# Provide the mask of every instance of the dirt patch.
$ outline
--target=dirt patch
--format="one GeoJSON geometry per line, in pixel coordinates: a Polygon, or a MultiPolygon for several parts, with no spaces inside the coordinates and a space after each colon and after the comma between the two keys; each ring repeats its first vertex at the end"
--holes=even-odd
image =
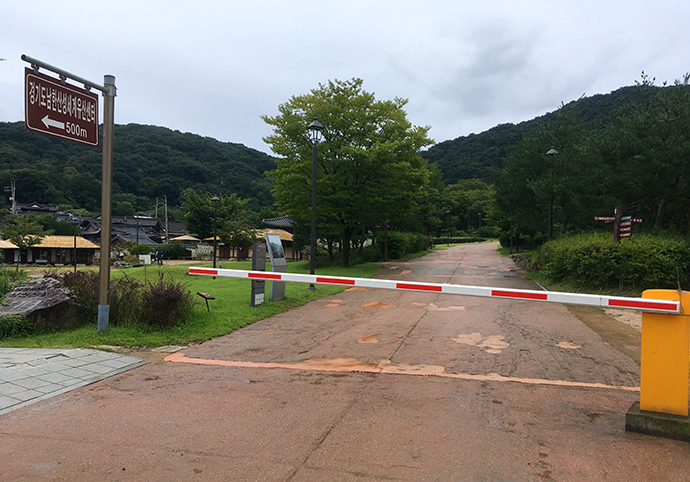
{"type": "Polygon", "coordinates": [[[182,349],[188,347],[140,347],[113,346],[111,345],[102,345],[94,348],[103,349],[125,355],[149,360],[156,363],[163,362],[165,357],[182,349]]]}
{"type": "Polygon", "coordinates": [[[362,305],[361,306],[362,308],[383,309],[392,308],[396,306],[394,305],[381,302],[370,302],[362,305]]]}
{"type": "Polygon", "coordinates": [[[604,313],[609,316],[619,321],[628,325],[641,332],[642,312],[631,310],[604,309],[604,313]]]}
{"type": "Polygon", "coordinates": [[[637,324],[637,316],[641,327],[641,315],[634,312],[618,314],[621,312],[625,312],[625,310],[605,310],[605,312],[598,308],[583,306],[568,305],[568,309],[584,323],[597,333],[615,348],[628,356],[639,365],[641,356],[641,330],[633,326],[637,324]],[[606,312],[612,312],[613,317],[606,312]]]}

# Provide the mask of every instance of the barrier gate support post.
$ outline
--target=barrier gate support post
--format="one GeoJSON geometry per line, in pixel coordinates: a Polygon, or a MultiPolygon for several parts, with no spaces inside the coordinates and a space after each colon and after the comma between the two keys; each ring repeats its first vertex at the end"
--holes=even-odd
{"type": "Polygon", "coordinates": [[[690,292],[666,290],[648,290],[643,292],[642,297],[680,301],[680,314],[663,314],[643,312],[642,320],[640,401],[635,403],[626,415],[626,430],[669,438],[690,441],[690,420],[688,416],[690,355],[690,292]]]}

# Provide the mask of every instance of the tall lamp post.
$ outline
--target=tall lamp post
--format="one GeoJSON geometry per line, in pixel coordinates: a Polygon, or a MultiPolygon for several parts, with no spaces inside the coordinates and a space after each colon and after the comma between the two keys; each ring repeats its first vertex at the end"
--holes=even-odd
{"type": "MultiPolygon", "coordinates": [[[[314,276],[315,272],[316,238],[316,192],[317,170],[317,145],[321,138],[324,127],[314,116],[312,123],[307,127],[312,144],[312,171],[311,194],[311,234],[310,257],[310,274],[314,276]]],[[[308,291],[315,291],[315,284],[310,284],[308,291]]]]}
{"type": "Polygon", "coordinates": [[[449,246],[450,230],[450,212],[448,209],[446,213],[447,217],[447,246],[449,246]]]}
{"type": "Polygon", "coordinates": [[[216,264],[217,242],[217,206],[220,199],[218,196],[214,195],[214,196],[211,200],[214,206],[214,240],[213,263],[213,268],[216,268],[216,264]]]}
{"type": "Polygon", "coordinates": [[[550,159],[550,181],[549,179],[550,187],[549,209],[548,214],[548,239],[551,240],[553,232],[553,160],[551,156],[558,155],[558,151],[553,147],[547,151],[546,154],[550,159]]]}

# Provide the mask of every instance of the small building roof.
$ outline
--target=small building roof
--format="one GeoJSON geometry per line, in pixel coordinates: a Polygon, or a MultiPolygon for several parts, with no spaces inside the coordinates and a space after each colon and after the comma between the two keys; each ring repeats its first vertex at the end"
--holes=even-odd
{"type": "Polygon", "coordinates": [[[278,234],[280,237],[281,241],[293,241],[293,234],[286,231],[282,229],[267,229],[265,230],[260,231],[257,233],[259,236],[263,236],[265,234],[278,234]]]}
{"type": "Polygon", "coordinates": [[[261,223],[269,228],[274,229],[280,229],[288,231],[292,231],[294,223],[293,219],[288,215],[280,217],[274,218],[270,218],[262,219],[261,223]]]}
{"type": "MultiPolygon", "coordinates": [[[[74,248],[75,244],[75,237],[73,236],[49,235],[51,236],[45,236],[40,243],[33,246],[32,248],[61,248],[63,249],[74,248]]],[[[99,246],[77,235],[76,240],[76,248],[99,249],[99,246]]],[[[0,249],[17,249],[19,248],[8,240],[0,240],[0,249]]]]}
{"type": "Polygon", "coordinates": [[[9,241],[4,240],[0,240],[0,249],[18,249],[18,247],[9,241]]]}
{"type": "Polygon", "coordinates": [[[184,235],[182,236],[178,236],[170,239],[170,241],[178,241],[182,242],[186,241],[193,242],[198,242],[202,240],[190,235],[184,235]]]}
{"type": "Polygon", "coordinates": [[[99,249],[99,246],[91,242],[80,236],[51,235],[49,236],[45,236],[40,243],[33,247],[48,248],[74,248],[76,238],[76,248],[84,248],[99,249]]]}
{"type": "MultiPolygon", "coordinates": [[[[264,234],[268,233],[279,234],[281,241],[293,241],[293,234],[281,229],[266,229],[264,230],[255,231],[255,239],[263,239],[264,234]]],[[[204,241],[208,241],[212,242],[214,239],[214,237],[204,238],[204,241]]],[[[220,240],[219,236],[217,240],[220,240]]]]}

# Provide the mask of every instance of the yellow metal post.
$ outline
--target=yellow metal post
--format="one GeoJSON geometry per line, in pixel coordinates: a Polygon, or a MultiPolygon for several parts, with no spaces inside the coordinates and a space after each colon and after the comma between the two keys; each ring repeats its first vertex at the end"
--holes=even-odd
{"type": "Polygon", "coordinates": [[[690,351],[690,293],[670,290],[647,290],[642,293],[643,298],[672,300],[681,302],[681,314],[669,314],[643,313],[642,318],[640,404],[640,410],[683,416],[688,416],[690,351]]]}

